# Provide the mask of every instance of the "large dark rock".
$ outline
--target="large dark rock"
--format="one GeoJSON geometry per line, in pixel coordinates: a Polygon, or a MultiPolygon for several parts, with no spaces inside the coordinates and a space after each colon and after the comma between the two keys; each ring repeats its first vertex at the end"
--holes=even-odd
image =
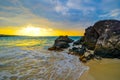
{"type": "Polygon", "coordinates": [[[59,36],[55,41],[53,47],[47,49],[50,50],[62,50],[69,47],[69,43],[73,42],[74,41],[67,36],[59,36]]]}
{"type": "Polygon", "coordinates": [[[104,20],[96,22],[93,26],[91,26],[86,29],[85,28],[85,33],[83,37],[80,39],[74,42],[73,45],[82,45],[82,47],[81,48],[73,47],[73,48],[69,50],[69,54],[77,55],[79,56],[81,61],[83,62],[87,62],[85,61],[96,58],[97,59],[101,59],[101,57],[106,58],[120,58],[120,21],[116,20],[104,20]],[[89,52],[89,50],[93,50],[93,53],[89,52]],[[87,55],[87,56],[85,55],[86,53],[87,55]]]}
{"type": "Polygon", "coordinates": [[[84,41],[82,41],[83,43],[83,45],[85,45],[87,49],[94,50],[94,54],[102,57],[111,58],[120,58],[120,21],[116,20],[102,20],[104,21],[100,21],[96,23],[92,26],[89,27],[85,30],[84,41]]]}
{"type": "Polygon", "coordinates": [[[120,58],[120,21],[114,20],[106,20],[108,21],[103,21],[95,24],[94,26],[97,31],[98,29],[98,34],[100,35],[95,46],[95,54],[101,56],[101,57],[114,58],[120,58]],[[104,28],[101,28],[102,26],[104,28]],[[99,26],[100,28],[98,28],[99,26]]]}
{"type": "Polygon", "coordinates": [[[89,27],[85,30],[84,40],[84,44],[88,49],[93,50],[94,50],[95,46],[96,43],[99,36],[95,29],[93,29],[95,28],[91,26],[89,27]]]}

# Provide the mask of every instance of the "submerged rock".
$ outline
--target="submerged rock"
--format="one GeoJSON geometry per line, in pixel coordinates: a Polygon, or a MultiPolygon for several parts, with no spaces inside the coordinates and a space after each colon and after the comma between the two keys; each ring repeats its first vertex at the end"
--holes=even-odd
{"type": "Polygon", "coordinates": [[[68,36],[59,36],[55,41],[53,47],[47,49],[50,50],[62,50],[69,47],[70,46],[69,43],[71,43],[75,40],[70,39],[68,36]]]}

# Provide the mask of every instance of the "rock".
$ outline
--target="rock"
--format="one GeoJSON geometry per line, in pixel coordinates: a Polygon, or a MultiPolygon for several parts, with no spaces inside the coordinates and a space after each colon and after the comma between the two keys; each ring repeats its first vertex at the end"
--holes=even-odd
{"type": "MultiPolygon", "coordinates": [[[[85,33],[83,37],[80,39],[74,42],[73,45],[82,45],[82,47],[74,47],[71,49],[69,49],[69,54],[77,55],[79,56],[81,61],[86,62],[88,60],[96,58],[97,59],[101,59],[101,57],[104,58],[119,58],[120,60],[120,21],[116,20],[104,20],[96,22],[93,26],[91,26],[86,29],[85,28],[85,33]],[[94,53],[92,55],[90,50],[93,50],[94,53]],[[89,54],[86,57],[85,53],[89,54]]],[[[73,42],[73,40],[69,38],[67,37],[69,36],[61,36],[56,39],[54,44],[53,47],[49,48],[49,50],[62,50],[69,47],[69,43],[73,42]]]]}
{"type": "Polygon", "coordinates": [[[70,45],[66,42],[61,41],[57,42],[54,44],[55,47],[59,49],[60,48],[68,48],[69,46],[70,45]]]}
{"type": "Polygon", "coordinates": [[[104,21],[96,23],[94,26],[96,30],[98,29],[98,34],[100,35],[95,46],[95,54],[101,56],[101,57],[110,58],[120,58],[120,21],[114,20],[106,20],[108,21],[104,21]],[[99,26],[103,26],[103,28],[102,28],[99,26]],[[99,27],[101,28],[99,30],[98,26],[99,27]]]}
{"type": "MultiPolygon", "coordinates": [[[[104,20],[96,22],[93,26],[91,26],[86,29],[85,28],[85,32],[84,37],[83,37],[77,41],[73,43],[75,44],[73,45],[81,45],[85,47],[86,49],[85,51],[82,49],[79,50],[79,49],[74,48],[70,51],[74,54],[76,51],[76,54],[80,54],[81,53],[84,58],[86,58],[86,60],[89,60],[93,58],[100,59],[102,58],[100,57],[107,58],[119,58],[120,60],[120,21],[116,20],[104,20]],[[94,54],[86,54],[89,56],[85,56],[86,51],[88,53],[89,53],[88,50],[93,50],[94,54]],[[83,50],[83,52],[80,52],[81,51],[83,50]]],[[[81,58],[80,58],[82,62],[83,57],[81,58]]]]}
{"type": "Polygon", "coordinates": [[[120,21],[116,20],[102,20],[104,21],[100,21],[96,23],[92,26],[89,27],[85,30],[84,41],[82,41],[86,48],[92,50],[94,50],[94,54],[101,57],[110,58],[120,58],[120,21]]]}
{"type": "Polygon", "coordinates": [[[95,58],[95,55],[93,54],[91,54],[87,56],[86,59],[86,60],[90,60],[95,58]]]}
{"type": "Polygon", "coordinates": [[[80,56],[84,55],[84,54],[86,50],[84,46],[80,47],[82,48],[78,47],[79,48],[74,47],[71,49],[69,49],[69,54],[79,55],[80,56]]]}
{"type": "Polygon", "coordinates": [[[78,45],[83,44],[84,40],[84,36],[82,37],[78,40],[73,43],[73,47],[75,45],[78,45]]]}
{"type": "Polygon", "coordinates": [[[55,43],[60,42],[60,41],[68,43],[72,43],[74,40],[71,39],[67,36],[59,36],[55,41],[55,43]]]}
{"type": "Polygon", "coordinates": [[[88,62],[87,61],[87,60],[84,56],[80,56],[79,60],[83,62],[84,63],[88,62]]]}
{"type": "Polygon", "coordinates": [[[47,49],[51,51],[56,49],[54,48],[56,47],[51,47],[47,49]]]}
{"type": "Polygon", "coordinates": [[[84,40],[84,44],[88,49],[93,50],[94,50],[95,46],[96,43],[99,36],[98,34],[92,26],[88,27],[85,31],[84,40]]]}
{"type": "Polygon", "coordinates": [[[59,36],[55,41],[53,47],[47,49],[50,50],[58,50],[56,51],[61,50],[62,50],[69,47],[70,45],[68,44],[74,41],[67,36],[59,36]]]}
{"type": "MultiPolygon", "coordinates": [[[[98,40],[97,44],[96,42],[95,54],[101,56],[101,57],[110,58],[120,58],[120,46],[119,48],[120,42],[120,35],[118,36],[114,37],[116,36],[112,37],[112,36],[108,38],[101,36],[98,40]]],[[[108,32],[108,34],[109,34],[109,33],[108,32]]]]}

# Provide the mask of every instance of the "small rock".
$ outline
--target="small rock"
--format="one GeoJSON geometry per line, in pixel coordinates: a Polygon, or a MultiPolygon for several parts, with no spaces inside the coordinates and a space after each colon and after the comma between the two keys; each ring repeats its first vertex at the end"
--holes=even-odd
{"type": "Polygon", "coordinates": [[[59,36],[55,41],[53,46],[47,49],[50,50],[54,50],[61,51],[66,48],[70,47],[69,43],[73,42],[74,41],[67,36],[59,36]]]}

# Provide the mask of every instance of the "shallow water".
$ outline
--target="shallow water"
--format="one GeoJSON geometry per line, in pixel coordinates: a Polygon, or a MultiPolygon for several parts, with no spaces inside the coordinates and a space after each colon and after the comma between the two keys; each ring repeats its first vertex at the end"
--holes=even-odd
{"type": "MultiPolygon", "coordinates": [[[[47,50],[48,47],[52,46],[56,37],[0,37],[0,80],[78,80],[81,75],[84,71],[88,69],[89,68],[85,66],[79,61],[78,57],[71,55],[65,54],[67,53],[66,50],[62,52],[58,52],[50,51],[47,50]]],[[[72,37],[75,41],[75,39],[79,39],[79,37],[72,37]]]]}

